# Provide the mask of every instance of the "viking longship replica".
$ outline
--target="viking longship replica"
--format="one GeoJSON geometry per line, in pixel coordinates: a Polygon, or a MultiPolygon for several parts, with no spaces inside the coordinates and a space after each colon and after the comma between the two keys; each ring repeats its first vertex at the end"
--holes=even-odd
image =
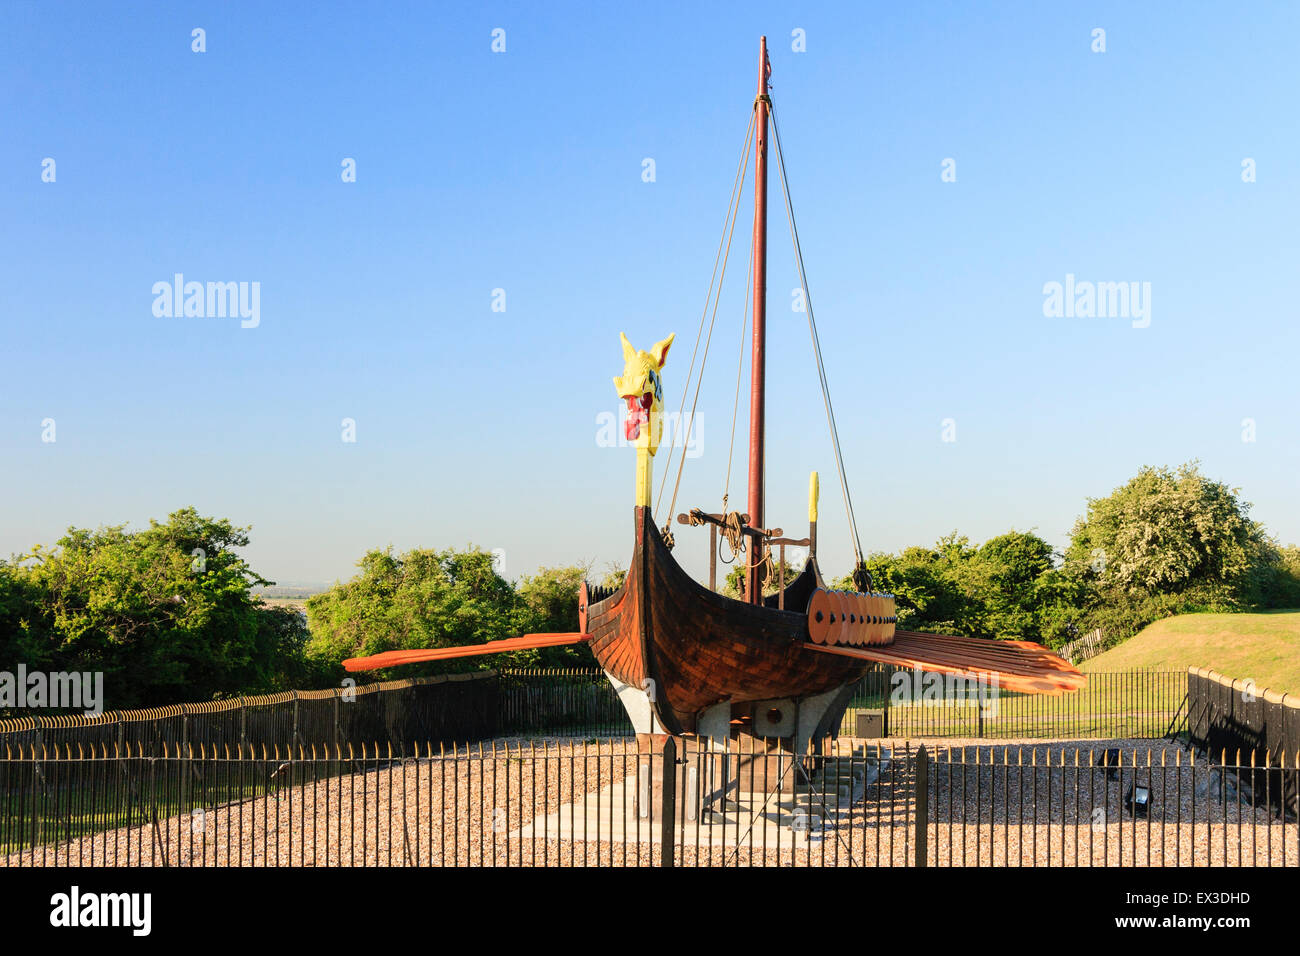
{"type": "MultiPolygon", "coordinates": [[[[785,163],[769,88],[770,67],[764,38],[761,42],[758,90],[713,275],[720,291],[752,141],[754,166],[754,210],[747,319],[752,319],[747,509],[742,513],[724,507],[714,514],[698,509],[676,516],[680,526],[709,528],[711,576],[707,587],[691,578],[674,559],[671,522],[657,528],[652,509],[652,464],[662,437],[664,413],[663,370],[674,336],[639,351],[622,335],[624,371],[613,383],[626,406],[625,433],[637,456],[632,558],[623,584],[615,590],[581,586],[578,633],[530,634],[473,646],[395,651],[344,661],[347,670],[359,671],[415,662],[586,643],[619,694],[638,734],[688,734],[716,740],[742,733],[767,740],[783,740],[795,752],[835,731],[857,682],[874,664],[885,663],[973,679],[1011,691],[1057,694],[1078,689],[1085,680],[1080,672],[1038,644],[928,634],[898,629],[894,596],[874,591],[860,545],[786,180],[785,163]],[[774,139],[782,189],[856,562],[853,591],[828,591],[817,558],[818,480],[811,475],[808,537],[794,539],[764,525],[767,223],[769,133],[774,139]],[[716,573],[720,552],[724,561],[744,560],[739,599],[718,592],[716,573]],[[787,547],[808,550],[803,570],[784,581],[787,547]]],[[[718,303],[711,283],[678,420],[700,355],[699,374],[702,379],[718,303]]],[[[682,465],[667,514],[675,509],[682,465]]]]}

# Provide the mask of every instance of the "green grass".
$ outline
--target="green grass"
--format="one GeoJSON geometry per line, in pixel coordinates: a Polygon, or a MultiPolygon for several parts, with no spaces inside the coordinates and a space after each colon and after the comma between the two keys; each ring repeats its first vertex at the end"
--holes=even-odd
{"type": "MultiPolygon", "coordinates": [[[[890,706],[891,736],[983,736],[993,738],[1149,737],[1162,735],[1180,706],[1185,687],[1183,676],[1189,666],[1205,666],[1231,677],[1252,678],[1259,688],[1300,694],[1300,610],[1257,614],[1189,614],[1158,621],[1124,643],[1082,665],[1081,669],[1090,676],[1086,689],[1057,698],[1001,693],[996,713],[980,722],[973,705],[940,706],[916,704],[890,706]]],[[[845,732],[852,733],[853,708],[882,708],[884,697],[854,700],[847,715],[845,732]]]]}
{"type": "MultiPolygon", "coordinates": [[[[1162,669],[1096,673],[1090,676],[1087,686],[1078,692],[1055,696],[999,692],[996,704],[980,719],[978,704],[974,700],[931,703],[890,703],[889,708],[890,737],[950,736],[1001,739],[1035,738],[1044,739],[1159,737],[1165,733],[1182,703],[1186,688],[1184,672],[1162,669]]],[[[850,703],[842,733],[852,734],[855,708],[877,709],[885,705],[884,696],[858,698],[850,703]]]]}
{"type": "Polygon", "coordinates": [[[1279,611],[1270,613],[1214,614],[1185,614],[1155,622],[1130,639],[1083,664],[1081,669],[1088,673],[1147,668],[1183,670],[1190,666],[1208,667],[1231,678],[1250,678],[1261,688],[1290,693],[1300,693],[1300,611],[1279,611]]]}

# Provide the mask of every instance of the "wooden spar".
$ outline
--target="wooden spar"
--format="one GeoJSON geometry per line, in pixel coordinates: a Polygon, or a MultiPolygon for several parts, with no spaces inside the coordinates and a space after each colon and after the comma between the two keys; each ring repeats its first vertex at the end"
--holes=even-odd
{"type": "Polygon", "coordinates": [[[462,645],[432,649],[412,649],[389,651],[363,657],[346,659],[342,662],[345,669],[350,672],[364,671],[412,663],[509,652],[513,651],[589,643],[593,636],[587,633],[571,632],[567,633],[535,633],[497,640],[475,645],[462,645]]]}
{"type": "MultiPolygon", "coordinates": [[[[677,522],[682,525],[693,526],[703,524],[709,524],[716,527],[726,527],[726,516],[722,514],[706,513],[699,509],[692,509],[690,514],[677,514],[677,522]]],[[[782,528],[765,529],[753,527],[749,524],[748,515],[741,514],[740,519],[741,525],[740,530],[742,534],[754,538],[760,545],[763,539],[784,534],[782,528]]]]}
{"type": "MultiPolygon", "coordinates": [[[[753,341],[751,361],[751,393],[748,498],[747,508],[753,527],[762,527],[764,496],[765,362],[766,277],[767,257],[767,167],[769,111],[768,88],[769,65],[765,37],[760,37],[760,60],[756,104],[756,126],[755,208],[753,232],[754,263],[753,270],[753,341]]],[[[760,553],[751,550],[746,578],[746,600],[756,604],[763,604],[762,585],[759,575],[760,553]]]]}
{"type": "Polygon", "coordinates": [[[826,654],[889,664],[899,668],[913,668],[927,672],[971,677],[976,675],[1008,691],[1054,695],[1080,690],[1086,683],[1086,675],[1042,646],[1025,642],[999,641],[897,630],[890,644],[867,646],[849,646],[807,643],[804,648],[826,654]]]}

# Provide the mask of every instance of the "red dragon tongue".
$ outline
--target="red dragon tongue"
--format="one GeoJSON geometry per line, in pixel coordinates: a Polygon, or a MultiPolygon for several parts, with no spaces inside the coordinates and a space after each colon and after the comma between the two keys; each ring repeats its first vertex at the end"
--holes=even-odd
{"type": "Polygon", "coordinates": [[[623,433],[628,435],[628,441],[635,441],[641,437],[641,425],[650,420],[650,415],[645,409],[651,407],[645,402],[645,398],[654,398],[647,394],[639,403],[634,395],[628,395],[628,418],[623,424],[623,433]]]}

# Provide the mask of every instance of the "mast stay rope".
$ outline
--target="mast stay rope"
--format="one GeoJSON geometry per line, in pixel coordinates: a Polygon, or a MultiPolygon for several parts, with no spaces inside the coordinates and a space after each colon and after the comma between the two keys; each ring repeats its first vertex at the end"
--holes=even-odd
{"type": "MultiPolygon", "coordinates": [[[[663,534],[665,541],[671,540],[670,529],[683,471],[689,437],[692,432],[699,395],[718,309],[738,213],[744,174],[748,164],[749,147],[753,136],[755,121],[751,115],[723,229],[706,300],[678,413],[677,431],[681,432],[686,395],[690,390],[691,379],[695,377],[695,389],[689,421],[679,443],[675,433],[673,442],[681,446],[677,473],[663,534]],[[712,315],[710,319],[698,376],[695,376],[695,362],[709,309],[712,300],[712,315]]],[[[656,501],[655,511],[661,503],[672,461],[674,447],[670,443],[668,466],[664,471],[656,501]]]]}
{"type": "Polygon", "coordinates": [[[853,576],[855,587],[862,591],[870,591],[872,586],[871,576],[865,565],[851,496],[849,492],[839,436],[823,360],[803,258],[789,192],[787,175],[775,106],[769,101],[782,192],[794,250],[824,402],[831,433],[832,441],[855,557],[853,576]]]}
{"type": "MultiPolygon", "coordinates": [[[[678,410],[677,432],[686,431],[670,444],[668,466],[661,477],[654,510],[658,512],[665,492],[674,452],[679,456],[669,509],[661,534],[672,547],[671,523],[683,474],[689,437],[693,429],[699,398],[730,254],[757,113],[756,107],[751,116],[735,178],[686,380],[678,410]],[[692,383],[694,388],[690,412],[684,427],[682,418],[692,383]]],[[[872,578],[866,567],[832,402],[790,192],[776,109],[771,97],[763,97],[769,109],[783,201],[790,231],[818,374],[855,561],[853,573],[854,585],[859,590],[872,590],[872,578]]],[[[743,345],[748,322],[749,287],[747,283],[745,321],[742,325],[742,347],[722,507],[724,523],[730,519],[727,509],[744,353],[743,345]]],[[[728,545],[733,553],[730,560],[720,553],[723,563],[729,563],[746,551],[743,533],[726,534],[726,523],[718,545],[728,545]]],[[[763,555],[754,564],[765,565],[771,562],[770,555],[763,555]]],[[[749,270],[752,279],[754,249],[751,244],[749,270]]]]}

